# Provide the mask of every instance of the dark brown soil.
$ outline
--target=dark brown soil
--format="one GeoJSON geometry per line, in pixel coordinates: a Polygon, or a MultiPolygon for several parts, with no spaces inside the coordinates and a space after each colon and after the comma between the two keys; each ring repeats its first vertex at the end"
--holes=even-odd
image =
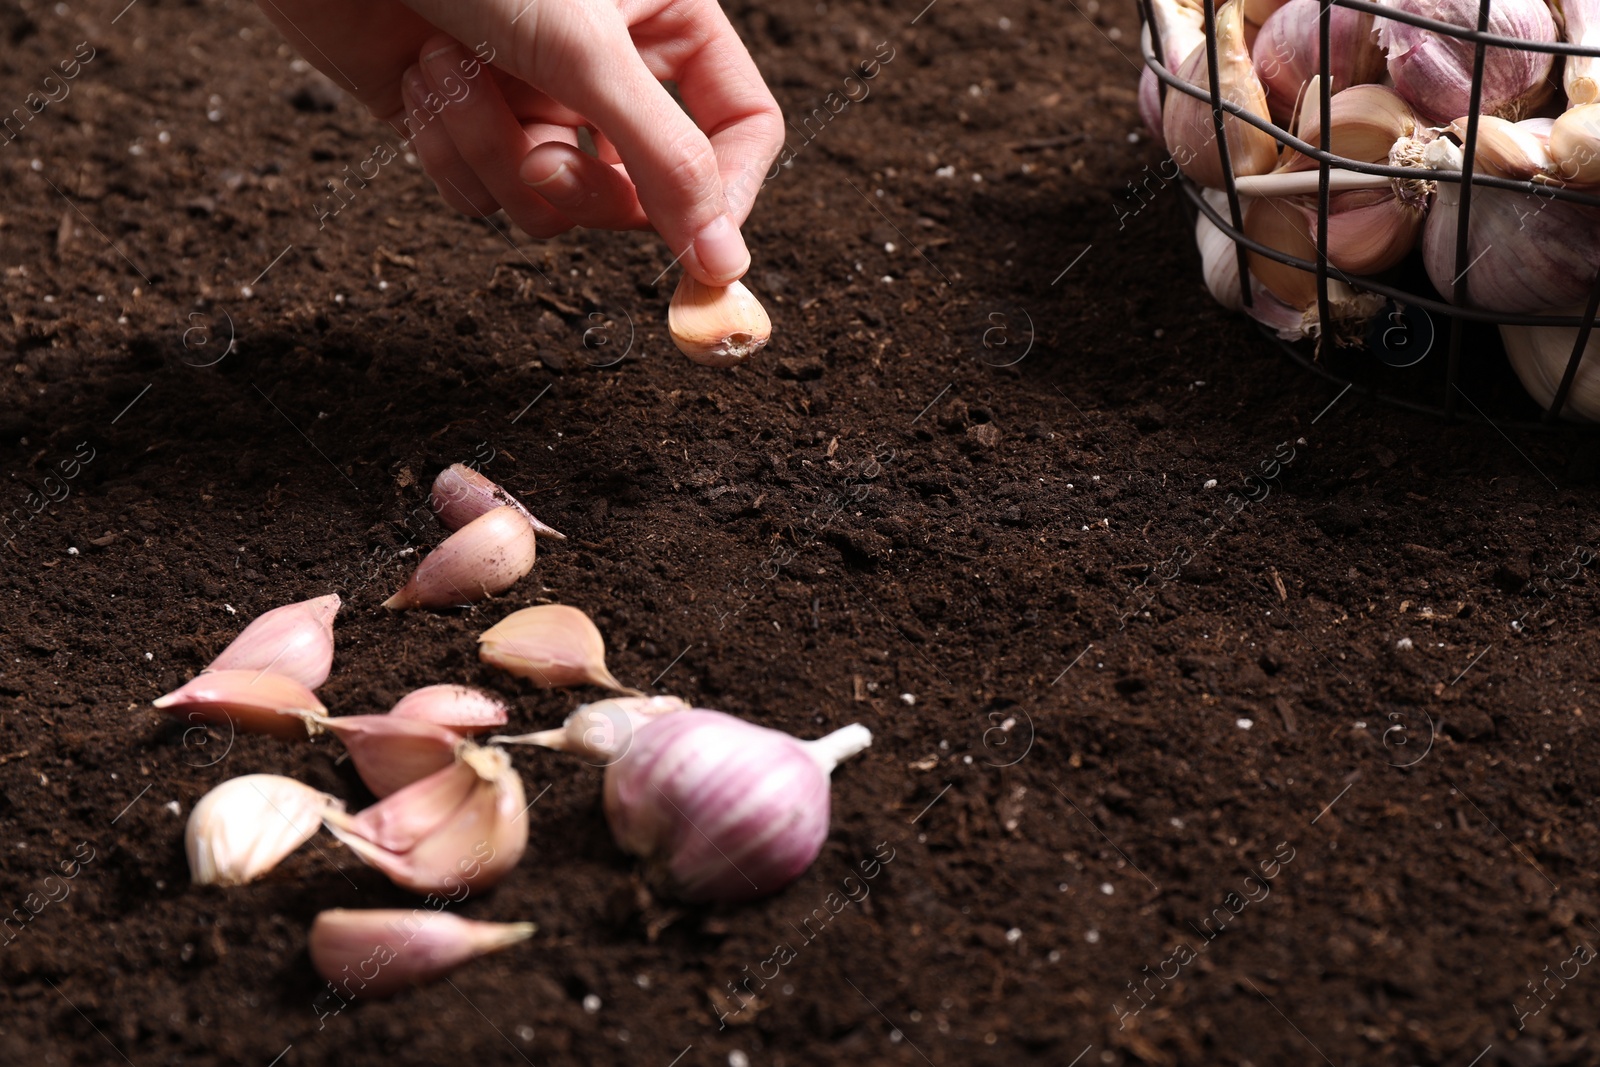
{"type": "Polygon", "coordinates": [[[386,133],[323,91],[249,4],[54,5],[25,0],[0,12],[4,108],[22,103],[85,40],[96,58],[0,152],[5,307],[0,449],[9,537],[0,574],[0,901],[11,914],[0,953],[0,1062],[20,1064],[997,1064],[1593,1064],[1600,979],[1585,967],[1599,938],[1596,715],[1595,446],[1443,423],[1378,407],[1309,376],[1205,297],[1175,187],[1127,216],[1127,184],[1158,158],[1137,130],[1132,6],[942,1],[910,25],[919,4],[734,2],[731,13],[791,117],[796,161],[768,187],[749,228],[776,341],[754,366],[722,373],[688,364],[664,339],[667,253],[652,235],[580,233],[543,245],[447,214],[417,168],[397,160],[318,231],[327,182],[369,157],[386,133]],[[335,590],[346,598],[326,703],[339,714],[381,710],[411,686],[461,680],[516,698],[519,727],[554,725],[579,695],[539,693],[477,664],[473,637],[515,606],[556,599],[594,614],[622,679],[810,736],[854,720],[874,730],[874,747],[835,774],[833,834],[815,866],[776,898],[719,910],[640,901],[633,863],[609,842],[595,770],[554,754],[517,753],[536,817],[529,856],[510,879],[459,909],[470,917],[536,920],[537,938],[431,987],[321,1017],[304,935],[317,910],[416,903],[324,836],[260,884],[224,892],[189,887],[181,829],[195,799],[228,776],[281,771],[364,804],[366,795],[334,745],[186,734],[149,708],[267,607],[335,590]],[[391,616],[378,608],[440,531],[410,516],[441,465],[475,459],[571,537],[505,598],[467,612],[391,616]],[[801,126],[883,42],[893,51],[864,101],[801,126]],[[864,899],[800,929],[875,849],[891,855],[864,899]],[[762,970],[781,943],[795,956],[737,1015],[729,987],[762,970]]]}

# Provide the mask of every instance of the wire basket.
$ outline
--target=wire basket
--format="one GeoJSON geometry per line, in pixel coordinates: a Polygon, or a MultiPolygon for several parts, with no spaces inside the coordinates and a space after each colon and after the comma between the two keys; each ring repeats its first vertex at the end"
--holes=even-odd
{"type": "MultiPolygon", "coordinates": [[[[1312,143],[1224,98],[1219,66],[1216,0],[1202,0],[1208,87],[1190,82],[1166,67],[1153,0],[1139,0],[1145,30],[1140,39],[1144,61],[1157,78],[1163,114],[1171,92],[1183,93],[1210,104],[1226,199],[1226,214],[1212,207],[1189,176],[1178,176],[1192,214],[1202,214],[1235,244],[1244,306],[1252,304],[1248,252],[1315,274],[1317,320],[1323,338],[1333,336],[1328,284],[1331,276],[1355,289],[1387,298],[1384,309],[1367,332],[1365,344],[1343,349],[1284,342],[1293,360],[1336,383],[1355,386],[1383,402],[1449,419],[1478,418],[1500,425],[1535,429],[1600,430],[1600,424],[1562,420],[1600,308],[1600,271],[1590,285],[1583,315],[1511,314],[1473,306],[1467,286],[1454,286],[1461,303],[1448,303],[1430,289],[1422,293],[1378,278],[1347,275],[1328,263],[1330,176],[1340,171],[1402,179],[1417,179],[1417,169],[1345,158],[1331,153],[1333,80],[1321,76],[1299,106],[1320,108],[1320,144],[1312,143]],[[1244,231],[1241,200],[1224,124],[1225,114],[1260,130],[1317,163],[1316,260],[1298,257],[1252,240],[1244,231]],[[1505,407],[1486,398],[1503,399],[1505,379],[1515,382],[1494,326],[1577,327],[1576,340],[1553,399],[1538,417],[1491,418],[1469,392],[1469,386],[1496,410],[1505,407]],[[1445,358],[1419,370],[1442,339],[1445,358]]],[[[1488,33],[1492,0],[1478,0],[1477,29],[1468,29],[1366,0],[1323,0],[1319,15],[1319,72],[1331,70],[1331,6],[1339,6],[1470,43],[1473,53],[1470,101],[1459,170],[1429,170],[1427,180],[1460,185],[1455,238],[1455,275],[1460,281],[1470,268],[1472,195],[1475,188],[1495,188],[1600,209],[1600,187],[1588,191],[1482,173],[1477,161],[1486,50],[1491,47],[1561,56],[1600,57],[1600,49],[1560,41],[1540,42],[1488,33]]]]}

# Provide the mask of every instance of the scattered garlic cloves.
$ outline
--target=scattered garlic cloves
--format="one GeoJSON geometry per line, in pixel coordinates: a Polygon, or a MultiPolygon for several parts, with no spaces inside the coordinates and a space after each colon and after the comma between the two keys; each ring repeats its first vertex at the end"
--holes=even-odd
{"type": "Polygon", "coordinates": [[[325,825],[364,862],[382,871],[396,884],[419,893],[445,893],[486,887],[499,881],[515,867],[526,848],[529,830],[525,796],[521,781],[504,750],[465,745],[457,763],[394,794],[354,817],[333,810],[324,814],[325,825]],[[367,836],[374,824],[383,827],[386,840],[404,848],[389,848],[367,836]],[[453,808],[442,802],[465,787],[463,797],[453,808]]]}
{"type": "Polygon", "coordinates": [[[712,367],[725,368],[745,363],[768,342],[771,332],[770,318],[759,301],[741,281],[724,288],[705,286],[685,273],[669,304],[668,327],[674,344],[693,361],[712,367]]]}
{"type": "Polygon", "coordinates": [[[589,684],[641,696],[614,678],[605,665],[605,643],[597,627],[585,613],[568,605],[551,604],[525,608],[509,615],[480,636],[479,658],[484,662],[530,680],[542,688],[556,688],[589,684]]]}
{"type": "Polygon", "coordinates": [[[393,611],[418,607],[433,608],[470,604],[508,589],[533,569],[536,553],[535,529],[517,508],[506,505],[483,514],[455,532],[425,558],[403,588],[382,605],[393,611]]]}
{"type": "Polygon", "coordinates": [[[313,691],[325,682],[330,672],[334,653],[333,620],[342,603],[337,593],[275,608],[257,617],[207,666],[206,671],[237,670],[269,671],[296,680],[313,691]]]}
{"type": "Polygon", "coordinates": [[[431,492],[432,506],[442,525],[452,531],[457,530],[483,514],[502,506],[515,507],[534,528],[538,534],[565,541],[565,535],[537,519],[526,507],[506,490],[471,467],[458,463],[443,470],[434,481],[431,492]]]}
{"type": "Polygon", "coordinates": [[[424,687],[407,694],[387,713],[391,717],[432,723],[463,734],[481,733],[507,724],[509,709],[505,703],[483,691],[462,685],[442,684],[424,687]]]}
{"type": "Polygon", "coordinates": [[[561,727],[522,735],[490,737],[491,743],[534,745],[580,755],[601,764],[610,763],[626,754],[631,746],[634,733],[647,722],[662,715],[689,709],[689,705],[675,696],[612,698],[580,706],[567,719],[561,727]]]}
{"type": "Polygon", "coordinates": [[[248,733],[262,733],[288,740],[305,740],[311,732],[305,721],[305,715],[324,715],[327,709],[301,681],[266,671],[229,669],[209,671],[193,679],[178,689],[153,701],[154,706],[177,718],[194,723],[233,723],[238,730],[248,733]]]}
{"type": "Polygon", "coordinates": [[[375,796],[385,797],[452,764],[464,739],[456,731],[429,721],[381,715],[359,715],[355,716],[317,717],[307,720],[311,728],[334,733],[346,747],[358,774],[375,796]]]}
{"type": "Polygon", "coordinates": [[[343,802],[292,779],[271,774],[252,774],[228,780],[210,791],[194,807],[186,826],[185,845],[194,884],[242,885],[261,877],[314,835],[328,811],[342,811],[343,802]]]}
{"type": "Polygon", "coordinates": [[[334,910],[319,912],[309,932],[308,947],[313,966],[324,979],[341,985],[347,995],[384,998],[408,987],[437,979],[471,960],[524,941],[537,931],[535,923],[497,923],[468,920],[451,913],[419,909],[334,910]],[[377,967],[374,977],[365,974],[366,967],[377,967]]]}

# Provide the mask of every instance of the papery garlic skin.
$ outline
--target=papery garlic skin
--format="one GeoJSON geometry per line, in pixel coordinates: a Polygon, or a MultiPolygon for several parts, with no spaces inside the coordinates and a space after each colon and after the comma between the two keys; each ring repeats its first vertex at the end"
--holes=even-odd
{"type": "MultiPolygon", "coordinates": [[[[1333,269],[1348,275],[1376,274],[1398,265],[1416,245],[1421,233],[1427,209],[1427,197],[1411,192],[1411,186],[1397,182],[1393,188],[1342,192],[1329,197],[1327,261],[1333,269]]],[[[1318,209],[1315,200],[1298,199],[1292,202],[1301,214],[1314,251],[1316,242],[1318,209]]]]}
{"type": "Polygon", "coordinates": [[[591,619],[583,611],[567,605],[549,604],[522,609],[507,616],[480,636],[479,660],[525,678],[544,689],[592,684],[623,692],[635,692],[616,680],[606,667],[604,639],[591,619]]]}
{"type": "Polygon", "coordinates": [[[375,796],[382,798],[453,763],[463,742],[462,735],[451,729],[431,722],[384,715],[361,715],[357,716],[319,717],[311,720],[312,727],[332,732],[346,746],[358,774],[375,796]]]}
{"type": "Polygon", "coordinates": [[[216,670],[201,674],[176,690],[153,701],[153,706],[189,723],[231,724],[241,732],[261,733],[287,740],[305,740],[310,734],[304,716],[325,714],[326,709],[311,690],[295,679],[259,670],[216,670]]]}
{"type": "Polygon", "coordinates": [[[830,806],[829,774],[837,762],[869,746],[872,735],[857,724],[810,743],[715,711],[694,709],[657,717],[638,728],[630,752],[606,768],[605,816],[620,847],[650,861],[687,901],[737,902],[769,895],[798,877],[816,857],[828,833],[830,806]]]}
{"type": "Polygon", "coordinates": [[[185,846],[194,885],[242,885],[261,877],[314,835],[328,811],[343,811],[343,802],[290,778],[267,774],[252,774],[228,780],[210,791],[195,806],[186,825],[185,846]]]}
{"type": "Polygon", "coordinates": [[[387,609],[434,608],[471,604],[506,590],[533,570],[536,554],[535,530],[518,508],[504,506],[479,516],[450,536],[424,559],[405,586],[382,605],[387,609]]]}
{"type": "Polygon", "coordinates": [[[537,519],[526,507],[506,490],[471,467],[458,463],[445,469],[436,477],[431,490],[431,505],[442,525],[450,531],[458,530],[480,516],[499,507],[508,506],[516,508],[534,528],[538,534],[565,541],[565,535],[537,519]]]}
{"type": "MultiPolygon", "coordinates": [[[[1509,313],[1542,312],[1551,307],[1583,303],[1600,267],[1600,213],[1577,204],[1484,186],[1473,190],[1465,274],[1459,281],[1476,307],[1509,313]]],[[[1441,181],[1424,227],[1422,245],[1424,264],[1435,289],[1447,300],[1458,303],[1456,241],[1460,185],[1441,181]]],[[[1424,159],[1437,170],[1460,170],[1461,149],[1443,138],[1428,144],[1424,159]]]]}
{"type": "Polygon", "coordinates": [[[560,728],[516,736],[497,736],[490,738],[491,743],[536,745],[579,755],[594,766],[606,766],[627,754],[637,730],[649,721],[662,715],[689,710],[689,704],[674,696],[618,697],[582,705],[571,714],[560,728]]]}
{"type": "Polygon", "coordinates": [[[462,733],[477,734],[505,725],[508,720],[509,708],[504,702],[478,689],[462,685],[440,684],[414,690],[401,699],[387,714],[392,717],[429,722],[462,733]]]}
{"type": "MultiPolygon", "coordinates": [[[[1553,122],[1545,117],[1513,123],[1493,116],[1484,115],[1479,117],[1474,167],[1475,171],[1518,180],[1549,179],[1556,173],[1556,166],[1549,148],[1553,122]]],[[[1463,116],[1449,125],[1449,132],[1465,142],[1470,120],[1463,116]]]]}
{"type": "MultiPolygon", "coordinates": [[[[1471,43],[1380,16],[1376,21],[1379,42],[1388,55],[1387,68],[1397,90],[1429,121],[1440,126],[1469,111],[1475,46],[1471,43]]],[[[1546,53],[1490,47],[1485,52],[1480,112],[1516,120],[1534,112],[1554,92],[1549,80],[1553,58],[1546,53]]],[[[1486,32],[1541,43],[1556,41],[1556,27],[1544,0],[1493,0],[1486,32]]],[[[1391,0],[1388,7],[1472,30],[1478,25],[1479,0],[1391,0]]]]}
{"type": "Polygon", "coordinates": [[[534,923],[495,923],[466,920],[450,912],[419,909],[328,910],[317,914],[308,937],[309,956],[318,974],[351,996],[380,998],[439,978],[476,958],[528,939],[538,929],[534,923]]]}
{"type": "MultiPolygon", "coordinates": [[[[1561,0],[1560,6],[1563,24],[1563,41],[1600,49],[1600,0],[1561,0]]],[[[1570,55],[1565,58],[1563,80],[1569,108],[1600,101],[1600,59],[1584,56],[1570,55]]]]}
{"type": "Polygon", "coordinates": [[[1571,107],[1551,123],[1545,137],[1552,175],[1564,184],[1590,186],[1600,184],[1600,103],[1588,103],[1571,107]]]}
{"type": "Polygon", "coordinates": [[[685,273],[669,304],[668,327],[674,344],[693,361],[710,367],[727,368],[743,364],[768,343],[771,332],[770,317],[759,301],[742,282],[737,281],[724,288],[706,286],[685,273]]]}
{"type": "Polygon", "coordinates": [[[334,654],[333,621],[342,603],[337,593],[271,609],[254,620],[207,666],[206,671],[237,670],[269,671],[295,680],[312,690],[321,686],[329,675],[334,654]]]}
{"type": "MultiPolygon", "coordinates": [[[[1181,171],[1200,185],[1219,189],[1225,184],[1211,103],[1177,90],[1168,93],[1163,119],[1164,139],[1181,171]]],[[[1264,120],[1270,117],[1266,94],[1256,74],[1245,39],[1240,0],[1230,0],[1216,11],[1217,44],[1221,98],[1264,120]]],[[[1272,169],[1278,160],[1278,142],[1269,134],[1225,112],[1223,122],[1231,168],[1235,175],[1262,174],[1272,169]]],[[[1181,78],[1205,90],[1211,87],[1206,49],[1202,44],[1185,59],[1177,72],[1181,78]]]]}
{"type": "Polygon", "coordinates": [[[495,885],[514,869],[526,849],[529,831],[527,804],[522,784],[504,750],[467,745],[456,764],[399,791],[354,817],[332,812],[324,814],[325,825],[364,862],[382,871],[396,884],[417,893],[455,894],[495,885]],[[410,846],[401,850],[391,849],[370,839],[363,831],[375,824],[383,825],[391,842],[410,846]],[[466,785],[465,797],[453,808],[439,802],[441,796],[453,796],[459,785],[466,785]]]}
{"type": "MultiPolygon", "coordinates": [[[[1243,305],[1236,244],[1202,212],[1197,212],[1195,228],[1195,240],[1202,259],[1204,277],[1208,291],[1219,304],[1232,311],[1240,311],[1243,305]]],[[[1208,204],[1226,219],[1229,209],[1226,194],[1222,190],[1205,189],[1203,195],[1208,204]]],[[[1242,200],[1241,209],[1248,206],[1249,200],[1242,200]]]]}
{"type": "MultiPolygon", "coordinates": [[[[1559,388],[1578,337],[1578,327],[1531,327],[1501,325],[1499,329],[1511,366],[1532,399],[1547,411],[1559,388]]],[[[1591,332],[1560,415],[1569,421],[1588,422],[1600,421],[1600,331],[1591,332]]],[[[1549,310],[1550,315],[1583,317],[1588,308],[1582,304],[1549,310]]]]}
{"type": "MultiPolygon", "coordinates": [[[[1393,89],[1385,86],[1362,84],[1345,89],[1330,97],[1329,151],[1332,155],[1367,163],[1389,163],[1396,141],[1433,136],[1419,129],[1417,116],[1409,103],[1393,89]]],[[[1321,144],[1321,122],[1320,105],[1303,108],[1295,133],[1299,139],[1317,147],[1321,144]]],[[[1309,171],[1318,169],[1318,160],[1289,149],[1285,154],[1279,171],[1309,171]]],[[[1320,78],[1313,78],[1307,93],[1307,99],[1316,99],[1320,89],[1320,78]]],[[[1353,176],[1352,172],[1334,170],[1334,177],[1353,176]]]]}
{"type": "MultiPolygon", "coordinates": [[[[1271,14],[1263,24],[1250,53],[1264,88],[1273,119],[1284,125],[1293,115],[1310,78],[1319,74],[1321,0],[1290,0],[1271,14]]],[[[1337,93],[1351,86],[1378,81],[1385,73],[1386,57],[1373,38],[1373,17],[1370,13],[1334,6],[1330,12],[1330,41],[1331,91],[1337,93]]]]}

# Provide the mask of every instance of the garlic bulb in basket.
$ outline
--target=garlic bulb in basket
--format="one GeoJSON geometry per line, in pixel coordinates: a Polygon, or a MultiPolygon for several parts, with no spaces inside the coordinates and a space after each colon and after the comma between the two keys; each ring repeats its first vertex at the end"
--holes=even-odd
{"type": "MultiPolygon", "coordinates": [[[[1469,111],[1475,47],[1472,43],[1383,17],[1376,20],[1379,43],[1388,54],[1387,68],[1397,90],[1426,118],[1440,126],[1469,111]]],[[[1491,47],[1486,49],[1480,112],[1516,120],[1533,112],[1554,92],[1549,78],[1553,58],[1546,53],[1491,47]]],[[[1494,0],[1490,9],[1488,33],[1542,43],[1556,41],[1556,26],[1544,0],[1494,0]]],[[[1477,29],[1479,0],[1391,0],[1393,9],[1470,29],[1477,29]]]]}
{"type": "MultiPolygon", "coordinates": [[[[1176,91],[1169,93],[1162,122],[1165,141],[1181,171],[1200,185],[1217,188],[1225,183],[1211,103],[1176,91]]],[[[1265,92],[1256,74],[1245,41],[1240,0],[1230,0],[1215,13],[1221,99],[1266,121],[1269,114],[1265,92]]],[[[1271,135],[1227,113],[1223,121],[1230,166],[1235,175],[1262,174],[1272,169],[1278,158],[1278,143],[1271,135]]],[[[1206,48],[1201,44],[1184,61],[1178,71],[1180,77],[1206,90],[1210,85],[1206,48]]]]}
{"type": "MultiPolygon", "coordinates": [[[[1534,327],[1501,325],[1499,329],[1512,367],[1533,400],[1546,410],[1554,399],[1577,340],[1578,327],[1534,327]]],[[[1587,422],[1600,421],[1600,331],[1592,331],[1561,413],[1564,419],[1587,422]]],[[[1551,315],[1583,316],[1587,307],[1579,306],[1552,310],[1551,315]]]]}
{"type": "MultiPolygon", "coordinates": [[[[1240,311],[1243,306],[1237,253],[1235,243],[1203,213],[1198,212],[1195,226],[1195,240],[1201,255],[1205,281],[1208,291],[1219,304],[1232,311],[1240,311]]],[[[1226,194],[1223,190],[1207,189],[1202,192],[1206,202],[1225,219],[1229,210],[1226,194]]],[[[1245,199],[1241,204],[1241,210],[1250,203],[1245,199]]]]}
{"type": "MultiPolygon", "coordinates": [[[[1293,116],[1303,88],[1319,73],[1321,0],[1291,0],[1266,18],[1251,50],[1255,68],[1264,86],[1273,119],[1285,125],[1293,116]]],[[[1385,55],[1373,38],[1373,16],[1369,13],[1336,6],[1330,10],[1330,78],[1334,94],[1352,86],[1378,81],[1385,73],[1385,55]]]]}
{"type": "MultiPolygon", "coordinates": [[[[1561,0],[1561,10],[1564,24],[1562,39],[1568,42],[1594,48],[1600,47],[1600,0],[1561,0]]],[[[1600,59],[1573,55],[1566,57],[1563,79],[1569,108],[1600,101],[1600,59]]]]}

